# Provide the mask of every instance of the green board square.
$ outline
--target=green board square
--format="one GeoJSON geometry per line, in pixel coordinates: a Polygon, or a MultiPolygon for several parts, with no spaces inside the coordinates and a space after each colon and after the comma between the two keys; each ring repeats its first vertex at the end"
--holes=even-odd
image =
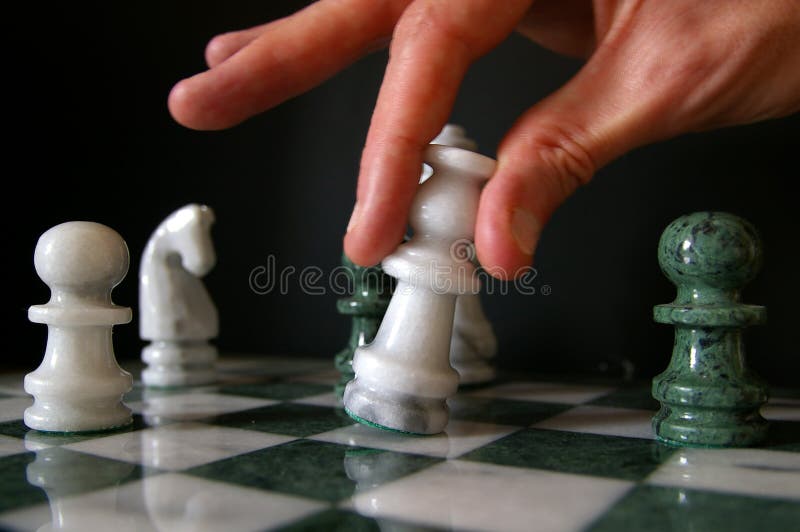
{"type": "Polygon", "coordinates": [[[527,426],[558,414],[572,408],[572,406],[561,404],[482,397],[464,395],[466,396],[456,396],[447,402],[450,409],[450,418],[459,420],[517,426],[527,426]]]}
{"type": "Polygon", "coordinates": [[[588,405],[647,410],[655,412],[660,408],[660,403],[652,397],[652,395],[649,384],[640,383],[639,385],[625,387],[588,402],[588,405]]]}
{"type": "Polygon", "coordinates": [[[24,424],[22,418],[10,421],[0,422],[0,434],[22,439],[29,430],[24,424]]]}
{"type": "Polygon", "coordinates": [[[190,469],[186,473],[199,477],[261,489],[286,493],[333,502],[339,501],[353,495],[362,479],[351,479],[348,475],[347,461],[366,453],[369,463],[378,460],[382,454],[392,463],[389,473],[383,471],[380,480],[368,479],[371,488],[375,482],[381,483],[390,481],[427,467],[442,460],[435,458],[358,448],[329,443],[306,440],[300,440],[260,450],[190,469]]]}
{"type": "Polygon", "coordinates": [[[372,518],[360,515],[354,512],[336,509],[330,509],[311,516],[285,527],[278,529],[282,532],[377,532],[389,530],[399,532],[439,532],[447,529],[437,528],[413,524],[406,524],[396,520],[387,518],[372,518]]]}
{"type": "Polygon", "coordinates": [[[800,505],[795,501],[751,497],[685,489],[640,485],[630,492],[588,529],[592,532],[617,532],[621,530],[639,530],[651,532],[668,531],[722,531],[729,532],[765,530],[788,531],[800,528],[800,505]]]}
{"type": "Polygon", "coordinates": [[[224,394],[282,400],[290,400],[317,395],[328,392],[332,392],[333,388],[327,385],[307,383],[281,382],[272,382],[274,383],[252,384],[245,384],[220,387],[219,392],[224,394]]]}
{"type": "Polygon", "coordinates": [[[363,516],[353,512],[335,509],[331,509],[312,515],[288,526],[277,529],[284,532],[381,532],[381,528],[375,520],[371,518],[363,516]]]}
{"type": "Polygon", "coordinates": [[[280,434],[305,437],[353,424],[353,420],[342,411],[334,408],[290,403],[284,403],[275,405],[231,413],[220,416],[211,422],[216,425],[280,434]]]}
{"type": "Polygon", "coordinates": [[[540,429],[524,429],[467,454],[460,459],[477,461],[500,465],[542,469],[563,472],[641,481],[654,470],[672,454],[675,450],[651,440],[540,429]]]}

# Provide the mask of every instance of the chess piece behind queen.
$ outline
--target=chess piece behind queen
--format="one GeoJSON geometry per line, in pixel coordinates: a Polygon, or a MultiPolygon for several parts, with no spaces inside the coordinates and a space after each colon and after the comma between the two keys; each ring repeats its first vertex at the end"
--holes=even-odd
{"type": "Polygon", "coordinates": [[[149,365],[142,373],[142,380],[146,386],[189,386],[209,383],[216,380],[215,365],[218,349],[207,342],[218,335],[218,312],[201,279],[216,265],[216,255],[209,231],[215,220],[214,212],[205,205],[190,204],[174,212],[159,225],[147,243],[140,266],[140,336],[153,342],[142,350],[142,360],[149,365]]]}

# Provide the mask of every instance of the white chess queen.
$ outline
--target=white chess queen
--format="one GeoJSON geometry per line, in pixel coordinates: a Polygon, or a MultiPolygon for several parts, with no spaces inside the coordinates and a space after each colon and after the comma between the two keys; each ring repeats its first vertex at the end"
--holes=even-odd
{"type": "Polygon", "coordinates": [[[346,410],[355,420],[382,428],[418,434],[434,434],[442,431],[448,422],[447,398],[456,392],[460,375],[450,366],[449,355],[457,296],[479,293],[480,284],[474,264],[458,251],[460,247],[471,246],[481,188],[494,171],[496,161],[471,151],[443,145],[429,145],[424,152],[424,160],[432,169],[432,175],[420,185],[410,210],[409,220],[414,233],[411,239],[382,261],[383,270],[398,281],[382,323],[372,343],[358,348],[354,355],[353,367],[356,377],[346,386],[343,401],[346,410]]]}
{"type": "Polygon", "coordinates": [[[215,380],[214,364],[218,350],[207,342],[218,335],[218,312],[201,279],[215,266],[216,256],[210,234],[210,229],[215,220],[213,211],[208,206],[191,204],[174,212],[159,225],[148,242],[143,255],[140,270],[140,333],[142,338],[153,342],[142,351],[142,358],[150,366],[142,372],[143,383],[150,386],[178,386],[202,384],[215,380]]]}

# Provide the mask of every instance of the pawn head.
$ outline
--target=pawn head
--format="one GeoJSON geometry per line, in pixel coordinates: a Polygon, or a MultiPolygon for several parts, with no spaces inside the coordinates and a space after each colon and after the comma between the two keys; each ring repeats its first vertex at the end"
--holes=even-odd
{"type": "Polygon", "coordinates": [[[722,212],[699,212],[680,217],[671,223],[662,234],[659,244],[658,258],[661,269],[668,278],[679,287],[706,287],[723,291],[737,291],[756,276],[762,264],[762,247],[760,238],[752,224],[737,216],[722,212]]]}
{"type": "Polygon", "coordinates": [[[94,291],[105,289],[109,290],[121,282],[128,270],[129,262],[129,253],[126,243],[116,231],[104,225],[92,222],[74,221],[60,224],[43,233],[39,239],[34,254],[34,262],[37,273],[44,283],[52,288],[57,287],[65,289],[94,291]]]}

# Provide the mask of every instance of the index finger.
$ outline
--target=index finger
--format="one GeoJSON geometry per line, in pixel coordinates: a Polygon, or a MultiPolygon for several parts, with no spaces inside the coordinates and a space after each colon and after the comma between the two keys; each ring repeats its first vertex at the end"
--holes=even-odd
{"type": "Polygon", "coordinates": [[[390,50],[390,59],[379,94],[361,161],[356,204],[345,240],[345,251],[354,262],[365,265],[376,264],[397,246],[405,230],[408,211],[419,181],[422,149],[440,130],[449,117],[460,82],[472,61],[489,50],[511,33],[530,5],[532,0],[509,0],[503,3],[492,0],[417,0],[405,10],[397,25],[390,50]]]}
{"type": "Polygon", "coordinates": [[[261,28],[259,36],[223,62],[206,71],[181,81],[171,91],[168,104],[173,117],[180,123],[193,129],[212,130],[230,127],[318,84],[370,51],[383,46],[403,10],[410,0],[394,0],[379,2],[372,0],[322,0],[292,15],[261,28]]]}

